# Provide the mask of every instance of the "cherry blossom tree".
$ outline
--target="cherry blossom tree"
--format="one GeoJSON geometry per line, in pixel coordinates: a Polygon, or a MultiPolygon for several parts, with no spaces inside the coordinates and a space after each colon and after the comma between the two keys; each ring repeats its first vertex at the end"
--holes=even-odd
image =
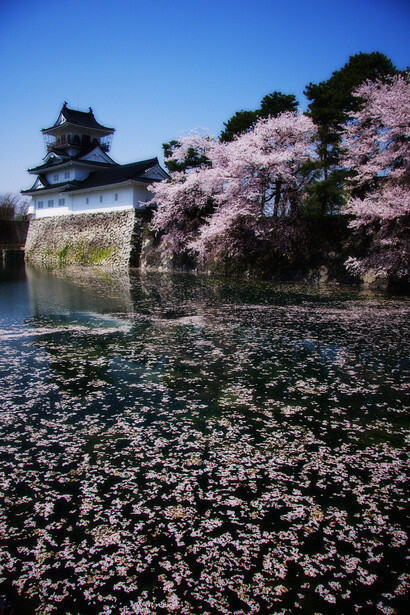
{"type": "Polygon", "coordinates": [[[152,202],[157,207],[153,222],[153,229],[159,236],[162,250],[170,259],[179,260],[188,254],[188,245],[196,236],[206,217],[210,215],[214,208],[212,197],[212,181],[207,181],[211,171],[210,153],[218,144],[217,140],[201,131],[197,131],[183,137],[176,142],[168,159],[172,167],[183,169],[172,173],[170,179],[154,184],[150,188],[154,195],[152,202]],[[198,163],[194,166],[187,165],[186,161],[193,158],[198,163]]]}
{"type": "Polygon", "coordinates": [[[345,212],[354,216],[351,227],[357,229],[371,237],[372,241],[369,253],[363,260],[350,259],[348,265],[352,269],[363,272],[370,267],[381,273],[403,277],[409,275],[409,242],[408,237],[410,210],[410,75],[408,71],[385,81],[367,82],[357,89],[355,96],[363,100],[363,105],[359,110],[351,114],[351,121],[346,128],[344,145],[346,149],[344,164],[351,170],[350,193],[345,212]]]}
{"type": "Polygon", "coordinates": [[[278,218],[289,217],[294,218],[301,212],[306,187],[312,177],[305,165],[314,158],[313,140],[316,130],[310,118],[292,113],[284,113],[279,116],[259,120],[253,129],[229,143],[221,144],[212,150],[211,159],[213,163],[214,197],[217,206],[212,215],[201,228],[198,237],[191,245],[202,258],[211,250],[223,248],[228,255],[235,256],[246,248],[241,240],[243,229],[260,238],[266,238],[278,218]]]}
{"type": "Polygon", "coordinates": [[[315,128],[310,118],[292,113],[285,113],[279,116],[259,120],[252,130],[227,143],[222,143],[211,137],[194,135],[179,141],[180,146],[173,151],[173,159],[182,160],[188,151],[197,150],[206,158],[207,164],[191,169],[184,173],[174,173],[170,180],[152,187],[157,210],[154,220],[154,229],[162,234],[162,245],[174,255],[188,249],[203,259],[211,254],[222,250],[226,256],[236,256],[246,250],[243,237],[267,238],[277,219],[285,217],[294,218],[300,213],[306,188],[312,177],[310,162],[314,157],[314,144],[315,128]]]}
{"type": "Polygon", "coordinates": [[[308,83],[304,93],[310,102],[308,108],[308,114],[315,123],[318,129],[317,149],[319,157],[318,166],[321,171],[319,178],[312,186],[306,208],[313,214],[339,212],[345,202],[344,195],[345,171],[341,163],[341,145],[342,131],[348,118],[349,113],[358,109],[361,102],[352,94],[360,85],[368,80],[373,81],[398,72],[390,59],[380,52],[371,53],[359,53],[350,57],[343,67],[333,72],[329,79],[318,83],[308,83]]]}

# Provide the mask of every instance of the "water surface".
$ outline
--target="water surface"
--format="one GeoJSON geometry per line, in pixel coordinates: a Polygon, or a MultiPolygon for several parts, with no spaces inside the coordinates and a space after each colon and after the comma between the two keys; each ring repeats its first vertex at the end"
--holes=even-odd
{"type": "Polygon", "coordinates": [[[3,504],[0,511],[0,597],[16,614],[182,614],[405,613],[408,595],[406,484],[408,476],[409,300],[339,289],[218,280],[185,275],[135,274],[122,277],[87,271],[55,275],[31,269],[0,270],[0,497],[3,504]]]}

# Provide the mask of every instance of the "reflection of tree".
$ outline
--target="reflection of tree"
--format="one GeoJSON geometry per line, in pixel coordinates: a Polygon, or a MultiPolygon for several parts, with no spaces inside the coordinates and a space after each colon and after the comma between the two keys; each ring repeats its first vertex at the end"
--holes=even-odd
{"type": "Polygon", "coordinates": [[[378,366],[381,360],[395,373],[403,369],[405,359],[403,353],[392,354],[384,328],[384,316],[379,305],[372,311],[349,291],[337,291],[335,298],[331,291],[297,285],[293,288],[251,283],[209,279],[191,276],[141,276],[138,280],[141,301],[151,310],[151,328],[141,340],[142,353],[168,357],[162,377],[168,388],[185,399],[196,398],[211,407],[263,408],[267,405],[279,407],[284,404],[301,404],[315,412],[327,407],[330,399],[360,414],[363,408],[376,408],[383,394],[382,387],[390,386],[380,374],[378,366]],[[353,373],[360,385],[351,387],[353,373]],[[374,393],[369,390],[369,379],[373,384],[374,393]]]}
{"type": "MultiPolygon", "coordinates": [[[[393,369],[401,360],[398,355],[389,359],[388,342],[380,342],[376,320],[363,310],[360,317],[341,302],[336,312],[328,305],[329,297],[321,291],[303,291],[302,286],[292,292],[279,289],[273,294],[269,286],[213,280],[181,275],[135,275],[131,276],[129,297],[131,308],[127,314],[106,311],[107,305],[98,297],[97,307],[102,312],[69,312],[75,301],[69,293],[72,281],[58,296],[59,313],[35,317],[32,322],[39,332],[34,343],[46,351],[56,385],[71,395],[92,396],[107,408],[117,409],[124,405],[148,404],[154,408],[164,394],[170,395],[170,403],[181,403],[187,406],[194,402],[211,411],[236,408],[243,412],[281,407],[285,404],[302,404],[313,412],[328,405],[330,396],[335,402],[361,410],[364,404],[377,404],[377,396],[369,396],[368,379],[378,382],[377,363],[382,352],[393,369]],[[352,372],[363,386],[352,390],[350,384],[352,372]],[[62,297],[70,298],[65,313],[62,297]]],[[[91,305],[91,297],[87,293],[75,297],[76,307],[91,305]],[[79,296],[87,298],[82,304],[79,296]]]]}

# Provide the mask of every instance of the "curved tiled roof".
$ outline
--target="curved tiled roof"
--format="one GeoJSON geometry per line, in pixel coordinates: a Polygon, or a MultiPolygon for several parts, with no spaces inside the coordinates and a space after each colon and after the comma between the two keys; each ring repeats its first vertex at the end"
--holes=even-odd
{"type": "MultiPolygon", "coordinates": [[[[118,184],[132,180],[142,182],[149,184],[157,180],[156,179],[144,177],[145,173],[159,163],[157,157],[124,165],[113,165],[109,167],[91,172],[87,178],[81,181],[76,180],[54,184],[49,184],[42,188],[35,190],[35,194],[54,189],[59,189],[63,192],[68,192],[78,190],[83,190],[118,184]]],[[[22,193],[34,193],[34,183],[31,189],[22,191],[22,193]]],[[[39,179],[46,181],[44,175],[39,175],[39,179]]]]}
{"type": "MultiPolygon", "coordinates": [[[[89,128],[111,132],[114,132],[114,128],[104,126],[97,122],[94,116],[91,106],[88,112],[80,111],[68,108],[65,102],[59,115],[62,114],[68,123],[77,126],[89,128]]],[[[58,126],[58,119],[54,125],[48,128],[42,129],[42,132],[46,132],[58,126]]]]}
{"type": "Polygon", "coordinates": [[[75,162],[77,166],[94,167],[104,167],[119,166],[115,163],[110,163],[91,160],[85,160],[77,159],[74,157],[58,161],[48,162],[28,170],[29,173],[43,173],[48,170],[51,171],[60,167],[67,167],[69,163],[73,163],[75,162]]]}
{"type": "Polygon", "coordinates": [[[86,155],[92,152],[98,147],[98,143],[93,143],[87,148],[83,149],[73,156],[67,154],[65,150],[50,150],[54,155],[48,157],[48,160],[44,163],[35,167],[27,169],[29,173],[39,173],[63,165],[67,165],[67,163],[72,162],[78,163],[89,166],[99,166],[103,167],[111,165],[118,165],[106,153],[105,156],[110,160],[108,161],[82,160],[86,155]]]}
{"type": "MultiPolygon", "coordinates": [[[[124,165],[117,165],[101,170],[92,172],[85,180],[83,180],[78,188],[85,189],[113,184],[119,183],[130,180],[146,181],[143,177],[144,173],[158,163],[158,158],[154,158],[124,165]]],[[[150,184],[153,180],[151,178],[149,182],[150,184]]]]}

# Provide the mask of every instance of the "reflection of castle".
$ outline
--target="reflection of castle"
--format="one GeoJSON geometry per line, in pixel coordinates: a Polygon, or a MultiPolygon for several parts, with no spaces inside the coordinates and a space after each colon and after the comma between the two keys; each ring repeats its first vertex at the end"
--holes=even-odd
{"type": "Polygon", "coordinates": [[[33,328],[32,345],[46,352],[51,377],[61,390],[77,395],[83,395],[98,391],[111,381],[107,375],[107,370],[115,355],[114,349],[122,346],[133,326],[131,315],[134,311],[130,290],[130,279],[128,273],[121,274],[117,272],[111,277],[107,271],[100,272],[90,269],[78,269],[51,274],[44,270],[26,267],[27,278],[32,317],[24,321],[33,328]]]}
{"type": "Polygon", "coordinates": [[[28,170],[38,176],[31,188],[22,192],[32,197],[29,213],[36,218],[41,218],[65,214],[92,213],[131,210],[145,210],[145,203],[152,198],[146,186],[156,181],[160,181],[168,176],[155,158],[124,165],[117,164],[108,154],[114,129],[104,126],[97,122],[91,108],[86,112],[69,109],[65,102],[55,123],[50,127],[42,130],[47,150],[43,164],[28,170]]]}

